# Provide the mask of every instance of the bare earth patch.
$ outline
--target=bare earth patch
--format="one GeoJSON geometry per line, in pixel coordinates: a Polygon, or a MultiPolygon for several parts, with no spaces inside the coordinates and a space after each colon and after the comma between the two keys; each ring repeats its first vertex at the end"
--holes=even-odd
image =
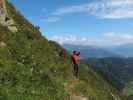
{"type": "Polygon", "coordinates": [[[65,87],[66,92],[72,97],[72,100],[89,100],[87,98],[76,94],[74,90],[75,86],[80,82],[78,81],[80,80],[76,79],[74,80],[73,80],[66,84],[65,87]]]}

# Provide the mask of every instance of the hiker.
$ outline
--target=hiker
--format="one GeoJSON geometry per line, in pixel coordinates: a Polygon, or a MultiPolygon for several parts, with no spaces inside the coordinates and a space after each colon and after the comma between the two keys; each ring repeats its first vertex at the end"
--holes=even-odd
{"type": "Polygon", "coordinates": [[[77,51],[73,51],[71,58],[73,66],[74,74],[77,78],[78,76],[79,70],[79,66],[80,56],[80,52],[77,51]]]}

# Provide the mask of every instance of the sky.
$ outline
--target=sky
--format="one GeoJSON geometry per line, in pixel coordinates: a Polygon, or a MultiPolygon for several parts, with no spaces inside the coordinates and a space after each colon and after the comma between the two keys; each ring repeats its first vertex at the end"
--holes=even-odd
{"type": "Polygon", "coordinates": [[[133,0],[10,0],[10,2],[14,4],[14,5],[29,21],[35,25],[40,26],[40,31],[42,32],[43,36],[47,37],[48,39],[56,41],[61,44],[76,44],[83,45],[104,46],[108,46],[125,44],[129,43],[133,43],[133,0]]]}

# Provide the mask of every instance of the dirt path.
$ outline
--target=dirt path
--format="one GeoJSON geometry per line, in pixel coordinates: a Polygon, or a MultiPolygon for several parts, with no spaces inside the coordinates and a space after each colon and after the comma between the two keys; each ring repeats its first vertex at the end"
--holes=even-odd
{"type": "Polygon", "coordinates": [[[89,100],[87,98],[76,94],[74,90],[75,86],[80,82],[78,81],[80,80],[76,79],[74,80],[73,80],[66,84],[65,88],[66,92],[70,93],[69,94],[72,98],[72,100],[89,100]]]}

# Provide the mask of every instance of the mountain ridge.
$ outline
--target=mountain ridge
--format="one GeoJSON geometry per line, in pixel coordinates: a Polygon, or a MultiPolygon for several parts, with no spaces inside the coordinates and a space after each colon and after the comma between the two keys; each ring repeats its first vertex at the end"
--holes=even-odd
{"type": "Polygon", "coordinates": [[[133,48],[133,43],[127,43],[129,44],[124,44],[116,46],[113,46],[105,49],[112,51],[113,52],[115,52],[126,57],[133,57],[133,52],[132,54],[133,48]]]}
{"type": "Polygon", "coordinates": [[[72,50],[79,50],[81,52],[81,56],[84,60],[84,58],[90,58],[88,57],[93,58],[97,58],[112,57],[125,57],[121,55],[113,52],[108,49],[108,50],[104,48],[100,47],[88,46],[76,45],[68,44],[64,44],[63,47],[70,52],[72,52],[72,50]]]}
{"type": "Polygon", "coordinates": [[[133,52],[132,54],[133,48],[133,44],[131,43],[128,44],[124,44],[111,46],[105,47],[104,46],[102,47],[95,46],[89,45],[77,45],[69,44],[65,44],[62,46],[70,52],[75,49],[76,50],[82,51],[81,52],[82,55],[80,56],[84,56],[81,58],[90,58],[88,57],[93,58],[97,58],[112,57],[120,57],[124,58],[133,57],[133,52]]]}

